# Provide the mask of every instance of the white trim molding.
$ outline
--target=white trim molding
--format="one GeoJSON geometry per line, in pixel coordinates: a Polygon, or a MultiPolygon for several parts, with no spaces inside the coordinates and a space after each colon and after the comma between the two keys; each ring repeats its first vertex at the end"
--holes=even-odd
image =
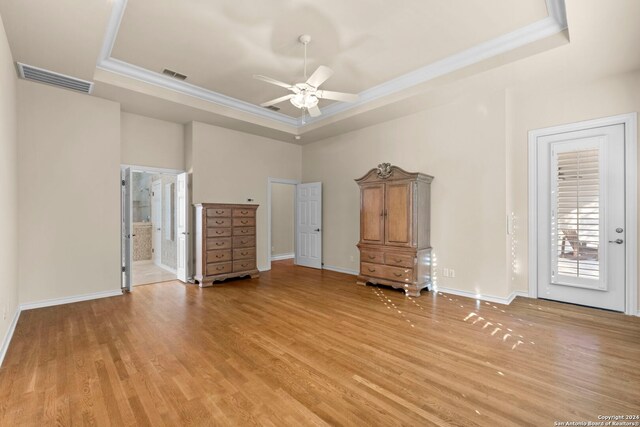
{"type": "Polygon", "coordinates": [[[270,257],[271,261],[277,261],[282,260],[291,259],[295,258],[295,253],[286,253],[288,254],[283,254],[272,256],[270,257]]]}
{"type": "Polygon", "coordinates": [[[509,305],[517,296],[528,297],[528,293],[525,291],[514,291],[510,293],[507,297],[499,297],[490,295],[474,293],[474,292],[460,290],[438,286],[434,286],[431,292],[438,293],[449,294],[468,298],[483,301],[505,305],[509,305]]]}
{"type": "Polygon", "coordinates": [[[322,109],[322,116],[303,120],[269,110],[253,104],[210,90],[168,77],[156,72],[113,58],[112,53],[128,0],[112,0],[113,6],[107,29],[97,64],[97,68],[159,87],[177,92],[258,117],[293,127],[297,132],[307,126],[326,120],[330,117],[359,107],[377,99],[399,92],[477,63],[562,32],[568,29],[566,15],[565,0],[546,0],[548,16],[526,26],[484,42],[374,87],[360,93],[358,102],[352,103],[334,103],[322,109]]]}
{"type": "Polygon", "coordinates": [[[56,298],[26,303],[20,305],[20,310],[22,311],[34,309],[54,306],[73,303],[117,296],[122,296],[124,292],[120,289],[116,290],[104,291],[87,294],[84,294],[66,297],[56,298]]]}
{"type": "Polygon", "coordinates": [[[328,265],[323,265],[322,269],[341,273],[357,276],[360,273],[356,270],[328,265]]]}
{"type": "Polygon", "coordinates": [[[529,297],[538,298],[537,287],[538,280],[537,237],[538,233],[537,226],[538,222],[537,189],[538,180],[537,171],[538,160],[537,155],[537,141],[539,137],[591,128],[623,124],[625,128],[625,232],[626,263],[625,280],[626,289],[625,298],[625,314],[632,315],[638,315],[638,241],[637,237],[638,227],[638,218],[637,209],[638,205],[637,164],[637,112],[561,125],[529,131],[528,141],[528,257],[529,275],[528,279],[529,297]]]}
{"type": "Polygon", "coordinates": [[[11,323],[6,333],[1,345],[0,350],[0,367],[2,367],[3,362],[8,350],[11,341],[17,325],[21,312],[20,307],[16,307],[15,313],[11,323]]]}

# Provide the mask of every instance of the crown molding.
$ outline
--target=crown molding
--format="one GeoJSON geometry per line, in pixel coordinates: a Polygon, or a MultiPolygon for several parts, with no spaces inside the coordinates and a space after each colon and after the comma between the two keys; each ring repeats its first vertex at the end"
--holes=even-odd
{"type": "Polygon", "coordinates": [[[129,63],[112,58],[108,58],[99,62],[97,68],[114,73],[149,84],[207,101],[258,117],[272,120],[289,126],[298,127],[298,119],[283,114],[275,112],[247,102],[212,91],[203,88],[186,82],[180,81],[129,63]]]}
{"type": "Polygon", "coordinates": [[[359,100],[354,103],[334,103],[322,109],[322,115],[314,118],[310,117],[304,119],[291,117],[241,100],[182,81],[176,80],[150,70],[116,59],[111,56],[123,16],[126,9],[127,0],[114,0],[111,15],[97,64],[97,68],[137,80],[152,85],[167,89],[203,100],[257,117],[294,127],[298,131],[303,131],[306,127],[320,123],[329,118],[365,105],[371,102],[402,91],[477,63],[564,31],[567,27],[565,0],[546,0],[548,17],[506,34],[497,37],[393,79],[359,93],[359,100]]]}

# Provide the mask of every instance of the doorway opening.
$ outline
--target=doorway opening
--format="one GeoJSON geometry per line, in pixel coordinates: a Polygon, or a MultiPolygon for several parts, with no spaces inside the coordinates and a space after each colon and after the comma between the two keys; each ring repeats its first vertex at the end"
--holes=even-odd
{"type": "Polygon", "coordinates": [[[180,212],[186,209],[184,193],[186,189],[184,174],[179,171],[140,167],[122,167],[122,285],[123,289],[130,291],[132,286],[143,285],[179,279],[186,263],[184,247],[186,235],[186,229],[180,212]]]}
{"type": "Polygon", "coordinates": [[[320,269],[322,268],[322,183],[318,182],[303,184],[296,180],[273,178],[268,178],[267,201],[268,231],[267,235],[269,255],[268,260],[268,269],[271,269],[271,261],[290,259],[297,265],[320,269]]]}
{"type": "Polygon", "coordinates": [[[529,139],[529,296],[543,298],[637,315],[637,208],[636,113],[530,131],[529,139]]]}
{"type": "Polygon", "coordinates": [[[274,182],[271,185],[271,236],[270,257],[272,261],[285,260],[295,258],[295,194],[296,186],[294,185],[274,182]]]}

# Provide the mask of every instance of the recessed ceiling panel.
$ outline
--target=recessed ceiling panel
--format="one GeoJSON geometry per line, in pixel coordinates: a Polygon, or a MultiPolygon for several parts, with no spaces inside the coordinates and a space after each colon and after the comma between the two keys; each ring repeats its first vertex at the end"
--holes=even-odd
{"type": "MultiPolygon", "coordinates": [[[[186,82],[241,100],[256,104],[287,94],[286,90],[252,79],[252,74],[262,74],[290,83],[303,81],[303,47],[296,40],[302,33],[311,34],[312,40],[308,47],[309,74],[320,65],[327,65],[336,72],[322,89],[358,93],[429,64],[548,17],[545,0],[404,0],[400,2],[381,0],[325,0],[321,1],[279,0],[128,0],[111,57],[160,73],[166,68],[187,76],[186,82]]],[[[283,113],[296,117],[300,111],[286,102],[278,105],[283,113]]]]}

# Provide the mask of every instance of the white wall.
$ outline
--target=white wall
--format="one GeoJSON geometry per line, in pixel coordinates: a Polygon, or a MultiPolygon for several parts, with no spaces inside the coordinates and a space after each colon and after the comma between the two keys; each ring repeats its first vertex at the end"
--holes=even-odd
{"type": "MultiPolygon", "coordinates": [[[[636,71],[585,81],[576,74],[573,80],[519,83],[507,88],[495,87],[495,83],[515,72],[507,67],[477,78],[471,88],[447,104],[405,117],[303,146],[303,180],[324,182],[324,261],[327,266],[358,270],[358,254],[355,244],[358,240],[359,197],[358,189],[353,180],[381,162],[390,162],[410,171],[418,171],[434,175],[432,199],[432,243],[439,268],[455,268],[456,278],[437,277],[438,286],[506,299],[514,291],[528,290],[527,241],[527,169],[528,130],[631,112],[640,110],[640,72],[636,71]],[[506,215],[515,217],[515,235],[506,235],[506,215]],[[482,81],[489,83],[484,91],[477,89],[482,81]]],[[[545,58],[531,59],[533,67],[544,67],[545,58]]]]}
{"type": "Polygon", "coordinates": [[[301,176],[301,147],[292,144],[192,121],[187,127],[186,135],[191,139],[185,143],[191,156],[185,162],[190,165],[192,184],[192,203],[254,203],[260,205],[257,212],[257,256],[258,268],[266,269],[269,252],[267,240],[267,218],[266,205],[268,177],[299,180],[301,176]],[[253,198],[255,202],[247,202],[247,198],[253,198]]]}
{"type": "Polygon", "coordinates": [[[0,208],[0,263],[0,352],[4,340],[18,307],[18,191],[18,153],[16,102],[16,89],[17,83],[15,70],[3,23],[0,18],[0,86],[1,90],[0,103],[0,193],[3,199],[0,208]]]}
{"type": "Polygon", "coordinates": [[[271,206],[272,204],[271,225],[271,256],[288,255],[294,253],[294,228],[295,192],[296,188],[295,185],[287,184],[272,183],[271,206]]]}
{"type": "Polygon", "coordinates": [[[303,151],[303,181],[323,181],[323,258],[326,266],[358,271],[359,257],[356,245],[359,239],[359,188],[354,181],[382,162],[389,162],[411,172],[421,172],[435,176],[432,185],[432,244],[439,268],[453,268],[456,272],[456,278],[437,277],[437,285],[501,297],[505,296],[505,184],[504,96],[502,92],[489,91],[469,94],[449,104],[304,146],[303,151]]]}
{"type": "Polygon", "coordinates": [[[18,151],[20,234],[19,263],[20,303],[28,303],[44,300],[120,289],[120,109],[117,103],[52,87],[20,80],[18,86],[18,123],[19,147],[18,151]]]}
{"type": "Polygon", "coordinates": [[[513,260],[514,270],[510,275],[512,289],[526,291],[528,287],[528,217],[527,181],[528,177],[528,131],[546,127],[633,112],[640,112],[640,71],[607,77],[584,83],[555,85],[544,88],[537,86],[521,87],[507,91],[512,119],[508,135],[508,144],[511,148],[510,159],[512,166],[512,174],[508,178],[512,186],[508,206],[514,214],[516,219],[514,254],[513,260]]]}
{"type": "Polygon", "coordinates": [[[185,152],[184,145],[184,125],[146,117],[131,113],[121,112],[121,160],[123,164],[181,170],[185,168],[184,161],[185,152]]]}

